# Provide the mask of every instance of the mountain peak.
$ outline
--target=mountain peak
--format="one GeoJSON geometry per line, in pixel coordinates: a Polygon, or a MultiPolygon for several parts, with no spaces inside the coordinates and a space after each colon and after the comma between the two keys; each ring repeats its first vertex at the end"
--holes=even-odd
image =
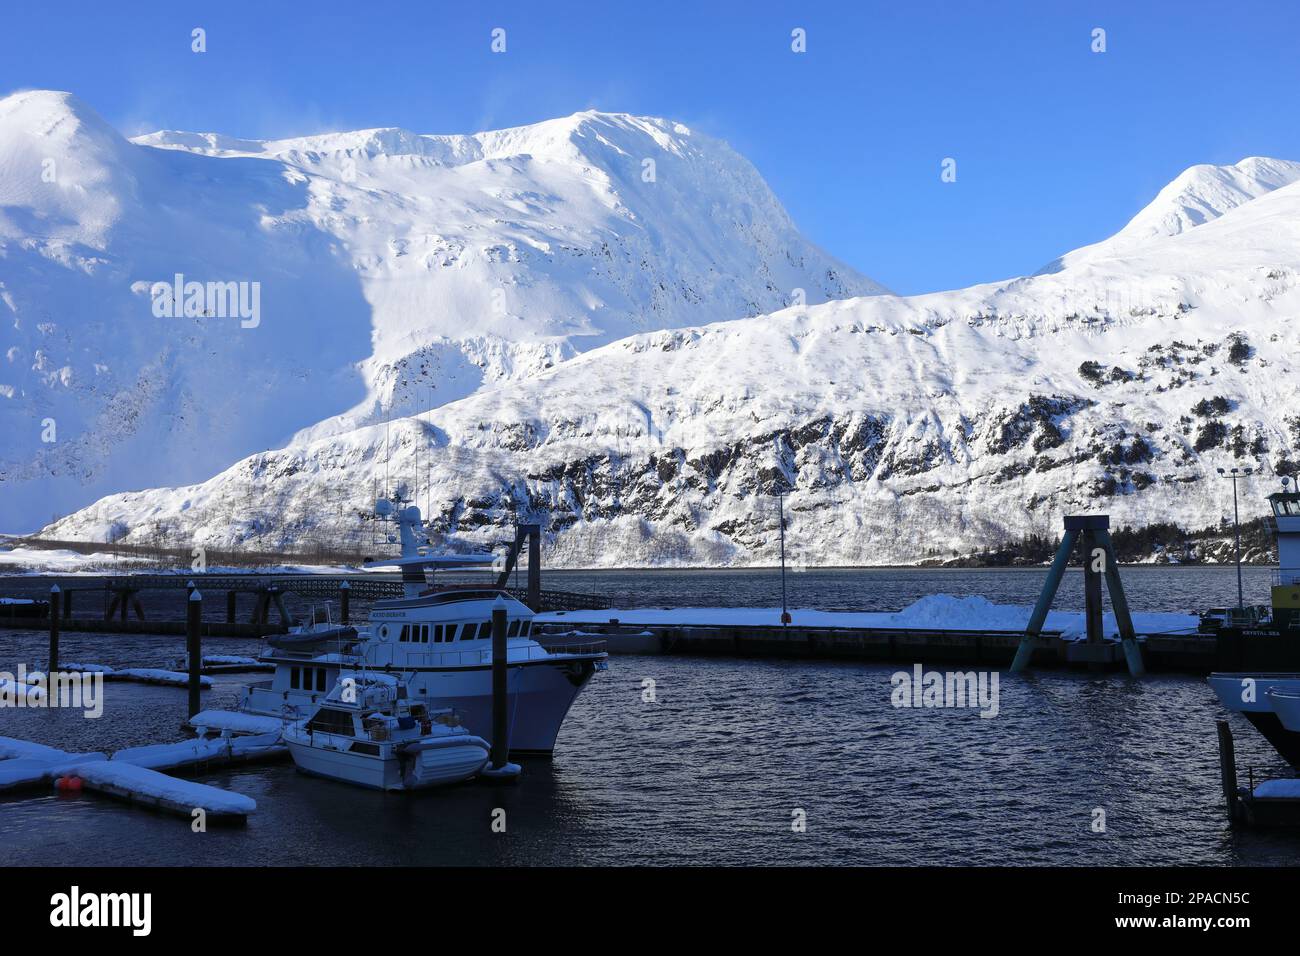
{"type": "Polygon", "coordinates": [[[1130,251],[1136,246],[1152,239],[1178,235],[1219,218],[1237,208],[1275,190],[1300,180],[1300,162],[1265,157],[1253,156],[1231,165],[1196,164],[1186,169],[1171,181],[1117,233],[1105,240],[1070,252],[1043,268],[1041,273],[1051,273],[1080,263],[1130,251]]]}

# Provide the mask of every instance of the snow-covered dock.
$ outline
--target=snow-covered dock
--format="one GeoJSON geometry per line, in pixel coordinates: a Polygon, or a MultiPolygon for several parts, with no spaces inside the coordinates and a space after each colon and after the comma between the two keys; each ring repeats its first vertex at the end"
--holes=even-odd
{"type": "MultiPolygon", "coordinates": [[[[127,668],[113,668],[106,665],[91,663],[68,662],[60,664],[60,672],[102,673],[104,681],[129,681],[159,685],[184,687],[188,686],[188,675],[180,671],[158,668],[131,667],[127,668]]],[[[212,687],[211,677],[200,676],[200,687],[207,689],[212,687]]]]}
{"type": "Polygon", "coordinates": [[[256,802],[248,796],[191,781],[179,779],[126,761],[110,760],[76,766],[76,775],[86,787],[129,802],[175,813],[192,819],[200,809],[209,821],[241,821],[256,810],[256,802]]]}
{"type": "Polygon", "coordinates": [[[288,754],[277,731],[268,734],[203,738],[123,749],[109,756],[102,753],[75,754],[32,742],[0,737],[0,791],[45,786],[61,780],[76,780],[76,785],[105,793],[114,797],[191,817],[195,810],[202,810],[210,820],[243,819],[257,807],[255,801],[244,795],[166,775],[163,771],[280,758],[288,754]]]}
{"type": "Polygon", "coordinates": [[[234,711],[212,710],[205,710],[196,714],[187,721],[187,726],[204,736],[208,732],[228,732],[232,734],[261,734],[278,733],[283,722],[278,718],[251,714],[234,711]]]}
{"type": "MultiPolygon", "coordinates": [[[[780,608],[675,607],[551,612],[536,615],[534,633],[542,643],[561,651],[566,641],[604,639],[609,653],[650,654],[659,653],[876,660],[982,662],[996,667],[1011,663],[1033,613],[1029,606],[997,605],[980,596],[930,595],[899,612],[844,612],[799,608],[790,609],[791,622],[783,626],[780,608]]],[[[1207,671],[1220,666],[1215,640],[1197,633],[1198,617],[1183,613],[1149,612],[1132,614],[1144,654],[1156,668],[1207,671]]],[[[1088,653],[1084,612],[1051,611],[1041,635],[1033,639],[1033,653],[1038,664],[1094,665],[1096,652],[1088,653]]],[[[1117,665],[1123,662],[1114,614],[1105,614],[1102,624],[1107,640],[1100,650],[1112,652],[1106,663],[1117,665]]]]}

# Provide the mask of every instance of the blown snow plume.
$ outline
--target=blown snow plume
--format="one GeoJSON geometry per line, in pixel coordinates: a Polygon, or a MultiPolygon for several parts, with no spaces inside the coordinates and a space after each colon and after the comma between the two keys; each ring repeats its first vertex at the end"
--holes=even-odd
{"type": "Polygon", "coordinates": [[[883,290],[805,241],[754,168],[724,144],[669,121],[589,112],[516,129],[440,137],[387,128],[266,142],[203,133],[157,132],[129,142],[69,94],[37,91],[0,99],[0,314],[4,314],[0,370],[0,528],[16,532],[121,488],[192,482],[260,449],[339,434],[390,416],[414,413],[543,371],[583,351],[641,331],[761,314],[799,300],[818,302],[883,290]],[[257,303],[257,317],[225,307],[231,289],[257,303]],[[160,283],[181,292],[160,310],[160,283]]]}
{"type": "Polygon", "coordinates": [[[588,352],[534,377],[494,386],[424,414],[255,455],[200,485],[112,496],[48,529],[53,538],[92,538],[114,523],[144,540],[160,532],[185,540],[286,546],[314,534],[346,538],[386,474],[428,510],[434,531],[453,544],[486,545],[510,536],[515,521],[541,521],[550,538],[549,563],[575,566],[773,563],[777,553],[777,493],[785,496],[788,553],[796,564],[882,564],[971,552],[1029,532],[1055,534],[1064,513],[1108,510],[1118,525],[1172,521],[1193,529],[1215,524],[1231,509],[1231,490],[1210,478],[1214,468],[1257,457],[1264,471],[1295,471],[1300,435],[1295,359],[1300,347],[1300,183],[1280,186],[1177,233],[1151,235],[1044,275],[918,297],[879,296],[786,309],[761,317],[635,335],[588,352]]]}

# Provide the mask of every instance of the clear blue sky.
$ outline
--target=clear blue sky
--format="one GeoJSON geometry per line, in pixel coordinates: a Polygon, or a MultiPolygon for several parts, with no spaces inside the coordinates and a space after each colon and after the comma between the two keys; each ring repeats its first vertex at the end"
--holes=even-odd
{"type": "Polygon", "coordinates": [[[1114,232],[1178,171],[1196,162],[1229,163],[1253,153],[1299,159],[1300,5],[1208,2],[843,3],[589,2],[445,4],[437,2],[100,3],[9,3],[0,30],[0,92],[36,87],[71,90],[128,134],[164,127],[261,138],[349,128],[401,126],[421,132],[464,132],[526,123],[589,108],[671,117],[726,140],[753,161],[810,239],[903,294],[949,288],[1031,272],[1059,254],[1114,232]],[[488,33],[497,26],[507,29],[507,54],[491,54],[488,33]],[[190,29],[206,28],[208,53],[190,53],[190,29]],[[790,30],[807,29],[808,53],[791,53],[790,30]],[[1092,28],[1107,30],[1107,53],[1090,52],[1092,28]],[[957,159],[957,183],[940,182],[940,162],[957,159]]]}

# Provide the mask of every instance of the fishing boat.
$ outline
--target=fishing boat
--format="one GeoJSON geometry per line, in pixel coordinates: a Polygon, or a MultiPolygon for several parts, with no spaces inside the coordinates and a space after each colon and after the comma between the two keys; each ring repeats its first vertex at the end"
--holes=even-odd
{"type": "MultiPolygon", "coordinates": [[[[1300,770],[1300,672],[1257,670],[1211,674],[1207,681],[1225,708],[1246,718],[1292,766],[1300,770]]],[[[1282,654],[1300,640],[1300,489],[1293,490],[1291,478],[1282,478],[1283,490],[1269,495],[1271,522],[1275,529],[1279,562],[1271,592],[1271,612],[1266,619],[1237,626],[1238,635],[1249,639],[1261,652],[1282,654]]]]}
{"type": "Polygon", "coordinates": [[[417,790],[469,780],[483,769],[490,755],[488,742],[467,732],[452,710],[433,711],[423,702],[409,698],[405,684],[392,675],[345,672],[310,717],[290,723],[280,733],[298,769],[310,774],[386,791],[417,790]]]}
{"type": "Polygon", "coordinates": [[[494,587],[439,587],[436,572],[493,566],[493,554],[438,554],[431,552],[418,509],[380,498],[375,513],[396,523],[401,545],[401,557],[366,563],[369,568],[397,567],[402,572],[403,596],[373,603],[367,624],[347,633],[332,633],[327,622],[317,622],[319,633],[297,632],[269,642],[259,659],[275,666],[274,678],[247,686],[240,700],[241,711],[272,716],[303,717],[323,699],[344,671],[356,669],[394,674],[408,687],[409,694],[433,707],[453,707],[471,733],[492,738],[492,615],[497,607],[506,610],[510,753],[551,755],[561,727],[575,699],[596,672],[606,669],[608,656],[602,639],[556,646],[542,645],[533,634],[533,611],[502,589],[494,587]]]}

